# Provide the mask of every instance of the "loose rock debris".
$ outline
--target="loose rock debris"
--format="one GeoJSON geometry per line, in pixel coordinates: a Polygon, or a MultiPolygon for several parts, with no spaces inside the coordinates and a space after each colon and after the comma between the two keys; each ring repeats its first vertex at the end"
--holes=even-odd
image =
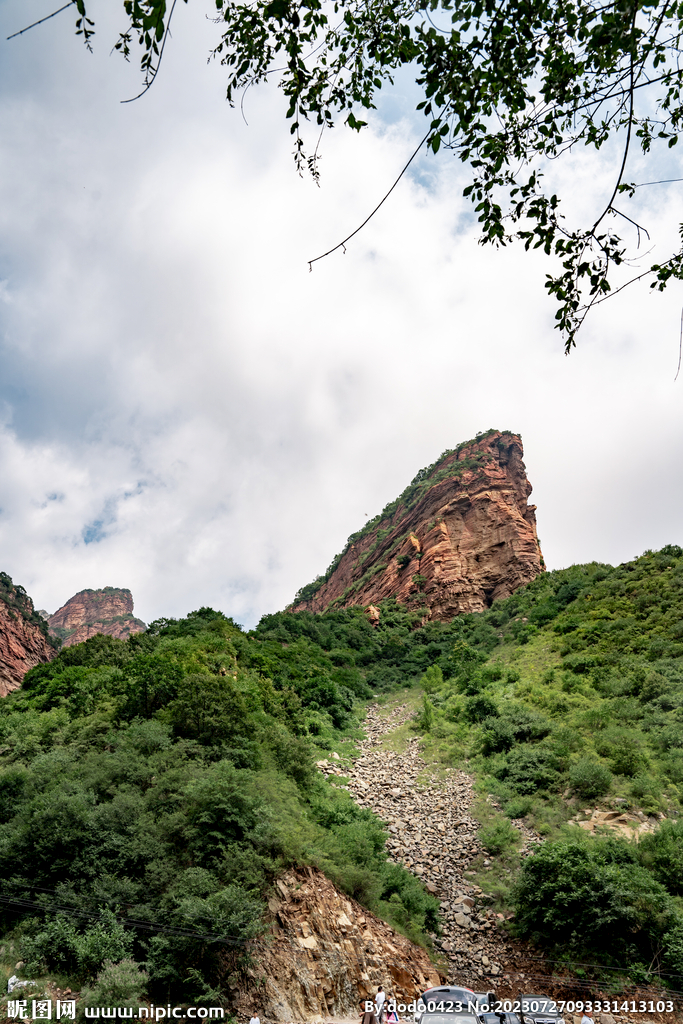
{"type": "MultiPolygon", "coordinates": [[[[345,786],[360,806],[370,808],[387,822],[390,835],[387,846],[390,859],[403,865],[422,879],[428,890],[440,900],[443,935],[434,942],[445,956],[449,966],[449,978],[479,990],[504,972],[513,952],[517,958],[517,946],[496,928],[500,918],[482,902],[482,890],[464,877],[471,862],[482,850],[477,838],[478,824],[469,812],[473,798],[471,777],[462,771],[450,770],[442,781],[437,779],[419,752],[419,737],[411,737],[403,754],[382,747],[382,739],[413,715],[412,709],[404,703],[383,717],[377,704],[370,706],[364,725],[367,737],[358,745],[362,755],[352,764],[321,760],[317,765],[325,775],[346,777],[349,781],[345,786]]],[[[540,841],[538,836],[526,828],[528,844],[540,841]]]]}
{"type": "MultiPolygon", "coordinates": [[[[317,765],[326,776],[348,778],[347,788],[359,805],[370,808],[388,823],[390,838],[387,845],[389,857],[420,876],[428,889],[441,901],[442,936],[434,944],[444,954],[448,983],[463,985],[480,992],[494,990],[499,998],[511,998],[531,989],[563,1000],[597,997],[572,976],[558,976],[539,950],[534,950],[506,935],[501,915],[489,910],[486,892],[467,880],[466,874],[473,859],[483,851],[477,839],[478,824],[470,813],[473,797],[471,777],[462,771],[450,770],[439,780],[419,753],[419,737],[409,739],[405,752],[398,754],[382,746],[383,739],[415,714],[406,703],[383,716],[378,705],[370,706],[365,724],[366,737],[359,745],[361,755],[354,763],[323,760],[317,765]]],[[[522,834],[521,854],[530,854],[543,839],[520,819],[511,822],[522,834]]],[[[597,1024],[646,1024],[646,1021],[620,1014],[594,1014],[597,1024]]],[[[598,812],[592,818],[593,825],[621,824],[621,816],[598,812]]],[[[663,999],[657,990],[640,990],[629,994],[628,999],[663,999]]],[[[652,1014],[654,1021],[681,1021],[682,1016],[677,1002],[674,1014],[652,1014]]],[[[580,1017],[564,1016],[568,1023],[580,1024],[580,1017]]],[[[489,794],[488,802],[498,809],[496,799],[489,794]]],[[[641,832],[649,829],[641,820],[641,832]]]]}
{"type": "MultiPolygon", "coordinates": [[[[320,771],[351,794],[359,805],[374,810],[389,826],[388,856],[421,877],[427,889],[440,900],[443,934],[434,943],[442,955],[439,971],[427,954],[338,889],[314,867],[291,869],[278,880],[269,904],[270,934],[254,947],[254,965],[232,991],[233,1003],[241,1022],[257,1011],[263,1021],[351,1024],[358,1019],[359,1001],[375,994],[380,983],[387,992],[406,1003],[441,981],[464,985],[480,992],[494,989],[500,999],[532,990],[565,999],[582,997],[572,978],[558,978],[539,954],[507,936],[500,916],[491,910],[485,893],[465,877],[472,859],[482,851],[477,838],[478,825],[471,815],[472,780],[467,774],[453,769],[439,780],[419,753],[419,738],[412,738],[402,754],[383,748],[382,739],[414,714],[405,703],[383,716],[378,705],[369,707],[360,757],[353,763],[334,754],[318,763],[320,771]]],[[[618,1015],[596,1015],[596,1024],[655,1024],[618,1015]]],[[[540,837],[524,825],[525,848],[529,853],[540,837]]],[[[657,1024],[672,1018],[654,1014],[657,1024]]]]}

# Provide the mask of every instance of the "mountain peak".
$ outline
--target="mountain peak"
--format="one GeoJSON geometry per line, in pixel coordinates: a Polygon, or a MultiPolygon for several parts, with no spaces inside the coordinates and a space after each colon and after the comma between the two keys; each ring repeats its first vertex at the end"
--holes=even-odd
{"type": "Polygon", "coordinates": [[[289,610],[319,612],[329,608],[376,604],[388,598],[423,611],[425,619],[449,620],[460,613],[481,611],[535,578],[545,567],[536,531],[535,506],[527,504],[532,489],[526,475],[521,436],[508,431],[490,430],[443,453],[432,465],[419,472],[400,496],[350,538],[343,552],[335,558],[325,574],[300,590],[289,610]]]}
{"type": "Polygon", "coordinates": [[[133,598],[130,590],[124,588],[106,587],[98,590],[86,589],[76,594],[52,615],[48,619],[50,633],[59,638],[66,647],[79,643],[96,634],[105,634],[123,639],[146,628],[145,623],[133,616],[133,598]]]}

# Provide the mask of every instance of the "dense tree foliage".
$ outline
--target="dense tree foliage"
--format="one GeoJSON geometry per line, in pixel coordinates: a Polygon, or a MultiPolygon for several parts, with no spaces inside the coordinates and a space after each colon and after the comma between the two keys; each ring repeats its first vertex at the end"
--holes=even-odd
{"type": "MultiPolygon", "coordinates": [[[[681,125],[680,5],[667,0],[593,2],[589,0],[363,0],[251,0],[215,0],[217,39],[214,54],[227,69],[227,97],[232,101],[240,91],[275,76],[286,99],[297,164],[317,177],[320,134],[341,117],[350,128],[361,131],[381,89],[390,87],[399,68],[409,65],[415,76],[426,129],[422,143],[435,152],[450,148],[472,171],[464,194],[472,199],[481,227],[481,242],[503,246],[514,239],[557,258],[545,286],[558,302],[557,325],[564,333],[568,352],[589,307],[609,294],[613,267],[629,262],[629,250],[618,233],[616,219],[640,243],[641,229],[634,214],[623,207],[640,186],[674,174],[662,175],[656,162],[660,149],[676,145],[681,125]],[[583,146],[597,151],[611,142],[620,149],[613,160],[614,174],[604,195],[595,195],[595,214],[585,226],[565,221],[559,196],[542,179],[549,163],[583,146]],[[629,182],[630,158],[635,151],[653,157],[647,183],[629,182]],[[307,122],[313,122],[315,142],[306,149],[302,133],[307,122]]],[[[114,46],[128,58],[138,40],[146,90],[154,79],[167,43],[174,6],[163,0],[123,0],[126,26],[114,46]]],[[[670,278],[683,276],[683,250],[662,261],[638,267],[635,278],[650,276],[651,287],[663,289],[670,278]]],[[[78,12],[77,31],[90,47],[95,28],[87,0],[73,0],[78,12]]]]}
{"type": "Polygon", "coordinates": [[[584,838],[546,843],[524,863],[515,894],[518,931],[540,943],[598,957],[605,963],[625,969],[638,980],[646,980],[656,964],[656,973],[678,989],[683,975],[683,960],[681,945],[683,937],[683,913],[670,893],[639,861],[639,849],[624,841],[604,838],[598,841],[584,838]]]}
{"type": "MultiPolygon", "coordinates": [[[[387,861],[383,824],[313,770],[314,739],[322,750],[341,739],[341,727],[353,727],[354,695],[370,692],[358,674],[303,634],[288,645],[247,635],[221,614],[204,608],[182,620],[162,620],[126,641],[98,635],[28,672],[23,688],[0,702],[0,876],[3,880],[0,928],[17,942],[30,974],[48,970],[101,993],[106,984],[148,990],[153,998],[217,999],[234,976],[249,967],[249,942],[261,933],[264,902],[276,876],[290,863],[318,864],[337,884],[420,941],[436,924],[437,903],[411,874],[387,861]]],[[[361,615],[347,615],[347,624],[361,637],[371,631],[361,615]]]]}

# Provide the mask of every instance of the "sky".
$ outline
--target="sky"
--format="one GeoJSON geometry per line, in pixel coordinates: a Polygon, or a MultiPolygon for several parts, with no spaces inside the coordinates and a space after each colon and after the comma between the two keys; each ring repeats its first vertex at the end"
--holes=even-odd
{"type": "MultiPolygon", "coordinates": [[[[594,311],[567,358],[543,284],[549,266],[542,255],[479,246],[462,169],[448,153],[422,158],[348,248],[308,267],[308,262],[356,228],[386,191],[424,130],[413,110],[416,97],[404,75],[361,136],[338,127],[324,137],[320,187],[296,174],[282,98],[273,86],[250,89],[241,112],[225,102],[225,69],[205,59],[216,33],[200,1],[178,7],[160,75],[141,101],[120,103],[140,90],[138,68],[109,53],[119,24],[101,0],[91,6],[98,20],[93,55],[74,37],[71,11],[7,43],[4,37],[54,9],[46,0],[0,0],[0,560],[0,566],[50,614],[81,588],[130,587],[137,615],[147,621],[210,605],[248,626],[288,603],[298,589],[324,570],[348,538],[445,450],[493,426],[522,434],[545,560],[551,570],[591,559],[614,564],[668,543],[683,543],[682,376],[676,377],[683,300],[679,284],[660,295],[639,284],[594,311]]],[[[617,155],[609,149],[598,155],[578,153],[552,171],[573,215],[589,217],[609,195],[617,155]]],[[[682,219],[679,185],[640,190],[638,212],[653,237],[652,258],[665,258],[682,219]]],[[[675,151],[636,163],[630,180],[683,176],[675,151]]]]}

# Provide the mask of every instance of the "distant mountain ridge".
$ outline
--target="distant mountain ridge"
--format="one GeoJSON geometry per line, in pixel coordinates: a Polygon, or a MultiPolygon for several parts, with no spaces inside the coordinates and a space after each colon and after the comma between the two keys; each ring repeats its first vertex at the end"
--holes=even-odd
{"type": "Polygon", "coordinates": [[[412,608],[424,608],[425,618],[446,621],[461,613],[484,611],[495,600],[509,596],[544,570],[544,563],[536,531],[535,506],[527,504],[532,489],[526,475],[521,437],[509,431],[490,430],[444,453],[435,463],[418,473],[403,494],[349,539],[343,552],[335,558],[325,574],[301,589],[288,610],[320,612],[329,608],[376,605],[390,597],[412,608]]]}
{"type": "Polygon", "coordinates": [[[132,634],[145,631],[146,623],[132,615],[134,604],[131,591],[125,588],[106,587],[98,590],[86,589],[76,594],[47,619],[51,635],[61,640],[63,646],[68,647],[80,643],[97,634],[104,634],[126,640],[132,634]]]}

